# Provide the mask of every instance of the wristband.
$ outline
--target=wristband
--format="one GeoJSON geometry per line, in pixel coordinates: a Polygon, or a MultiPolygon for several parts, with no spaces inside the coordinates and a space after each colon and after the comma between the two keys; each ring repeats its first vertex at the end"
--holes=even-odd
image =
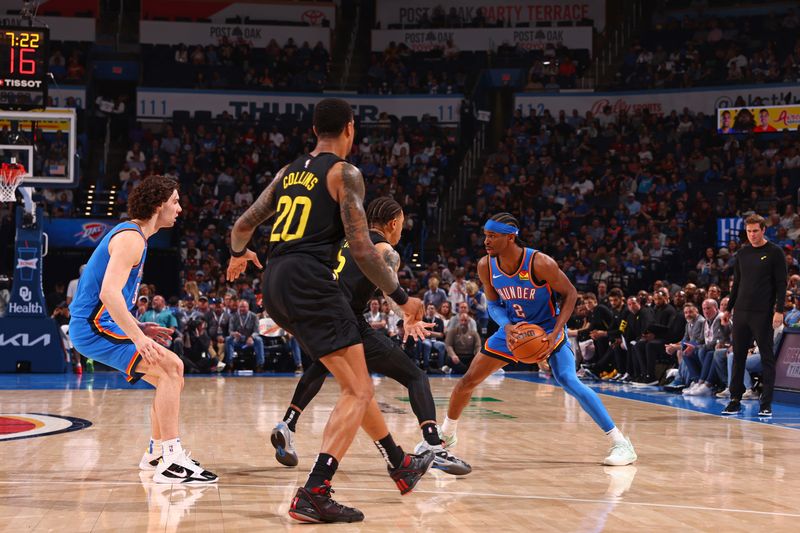
{"type": "Polygon", "coordinates": [[[244,256],[247,251],[247,247],[246,247],[242,250],[240,252],[236,252],[231,248],[229,246],[229,251],[231,256],[237,258],[244,256]]]}
{"type": "Polygon", "coordinates": [[[396,303],[401,306],[405,304],[409,299],[408,295],[402,287],[398,284],[397,288],[393,292],[387,295],[396,303]]]}

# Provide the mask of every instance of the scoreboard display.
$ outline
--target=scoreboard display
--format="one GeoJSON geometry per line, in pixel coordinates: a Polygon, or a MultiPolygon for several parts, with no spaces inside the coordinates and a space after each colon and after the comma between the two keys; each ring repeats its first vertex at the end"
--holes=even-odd
{"type": "Polygon", "coordinates": [[[49,35],[49,29],[42,27],[0,27],[0,108],[9,109],[23,109],[42,108],[47,106],[49,35]]]}

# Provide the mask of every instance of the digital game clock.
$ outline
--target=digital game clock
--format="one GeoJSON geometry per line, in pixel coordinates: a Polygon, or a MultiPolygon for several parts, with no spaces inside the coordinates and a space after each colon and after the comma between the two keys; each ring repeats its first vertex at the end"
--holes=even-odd
{"type": "Polygon", "coordinates": [[[49,29],[42,27],[0,27],[0,107],[7,109],[26,109],[47,107],[47,88],[49,41],[49,29]]]}

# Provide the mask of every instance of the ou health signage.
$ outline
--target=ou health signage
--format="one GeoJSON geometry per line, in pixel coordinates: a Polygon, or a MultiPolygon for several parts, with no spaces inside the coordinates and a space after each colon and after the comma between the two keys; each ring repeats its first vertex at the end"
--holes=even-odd
{"type": "MultiPolygon", "coordinates": [[[[137,114],[141,119],[170,119],[174,111],[210,111],[214,116],[227,112],[236,118],[247,112],[251,119],[259,119],[262,113],[278,115],[283,114],[301,115],[306,113],[311,114],[316,103],[327,95],[323,94],[259,93],[223,91],[194,91],[141,88],[137,92],[138,103],[137,114]]],[[[353,108],[356,118],[363,123],[376,123],[382,112],[399,117],[410,116],[421,118],[425,115],[432,116],[442,123],[458,123],[462,95],[379,96],[338,93],[334,96],[347,100],[353,108]]]]}
{"type": "Polygon", "coordinates": [[[384,51],[391,42],[405,45],[413,51],[426,51],[446,47],[449,40],[461,51],[482,51],[494,49],[505,44],[531,50],[544,49],[549,45],[566,47],[570,49],[581,49],[592,50],[592,27],[566,27],[562,28],[503,28],[485,29],[481,28],[455,29],[393,30],[372,30],[372,51],[384,51]]]}
{"type": "Polygon", "coordinates": [[[624,111],[631,113],[645,109],[654,114],[668,114],[674,111],[680,112],[685,108],[692,112],[714,113],[716,109],[734,107],[738,101],[748,107],[766,105],[785,105],[800,104],[800,86],[789,84],[782,85],[731,86],[699,89],[683,89],[641,92],[596,93],[592,92],[530,93],[522,93],[515,95],[515,108],[520,109],[525,116],[532,111],[539,115],[546,110],[555,115],[563,109],[569,116],[574,108],[582,115],[589,111],[596,115],[602,112],[605,106],[611,106],[613,113],[624,111]]]}
{"type": "Polygon", "coordinates": [[[479,0],[442,0],[435,2],[428,0],[378,0],[377,9],[377,19],[383,28],[387,28],[389,24],[399,24],[403,26],[419,24],[425,17],[431,20],[435,6],[442,6],[446,15],[454,8],[462,24],[468,24],[476,17],[480,8],[488,26],[495,26],[497,22],[502,21],[504,25],[515,26],[519,23],[528,23],[532,26],[539,22],[554,22],[577,21],[591,18],[599,32],[605,28],[605,0],[519,0],[501,1],[479,0]]]}

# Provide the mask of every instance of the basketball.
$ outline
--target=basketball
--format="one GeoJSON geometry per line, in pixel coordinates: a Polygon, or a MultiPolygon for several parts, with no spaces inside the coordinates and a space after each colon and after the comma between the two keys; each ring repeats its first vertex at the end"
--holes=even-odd
{"type": "Polygon", "coordinates": [[[530,364],[539,362],[545,359],[550,353],[551,347],[547,336],[547,332],[541,327],[535,324],[520,324],[514,330],[514,339],[512,351],[513,355],[521,362],[530,364]]]}

